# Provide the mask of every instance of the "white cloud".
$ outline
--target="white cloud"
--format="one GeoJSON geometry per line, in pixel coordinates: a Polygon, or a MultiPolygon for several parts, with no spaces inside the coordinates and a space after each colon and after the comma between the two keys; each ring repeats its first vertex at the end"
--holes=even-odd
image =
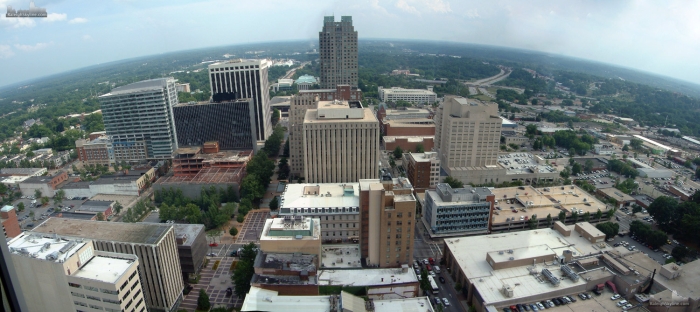
{"type": "Polygon", "coordinates": [[[469,9],[466,13],[466,15],[467,17],[472,19],[477,18],[481,17],[480,16],[477,9],[475,8],[471,9],[469,9]]]}
{"type": "Polygon", "coordinates": [[[93,38],[89,35],[83,35],[82,38],[84,40],[90,40],[93,38]]]}
{"type": "Polygon", "coordinates": [[[18,50],[25,52],[31,52],[40,50],[52,45],[53,43],[54,42],[49,42],[47,43],[38,43],[34,45],[32,45],[14,44],[14,47],[18,50]]]}
{"type": "Polygon", "coordinates": [[[419,16],[420,13],[416,8],[410,5],[404,0],[400,0],[395,3],[395,6],[400,9],[409,13],[416,14],[418,14],[419,16]]]}
{"type": "Polygon", "coordinates": [[[14,53],[9,45],[0,45],[0,58],[8,58],[14,55],[16,53],[14,53]]]}
{"type": "Polygon", "coordinates": [[[4,14],[0,14],[0,28],[20,28],[25,27],[29,28],[34,27],[36,23],[34,18],[7,18],[4,14]]]}
{"type": "Polygon", "coordinates": [[[452,12],[451,8],[450,3],[442,0],[422,0],[424,5],[428,7],[431,10],[435,12],[441,13],[445,13],[452,12]]]}
{"type": "Polygon", "coordinates": [[[63,13],[48,13],[46,18],[43,18],[42,21],[47,22],[65,21],[67,18],[67,14],[63,13]]]}
{"type": "Polygon", "coordinates": [[[78,17],[78,18],[71,19],[68,23],[70,24],[74,24],[85,23],[88,21],[87,19],[78,17]]]}

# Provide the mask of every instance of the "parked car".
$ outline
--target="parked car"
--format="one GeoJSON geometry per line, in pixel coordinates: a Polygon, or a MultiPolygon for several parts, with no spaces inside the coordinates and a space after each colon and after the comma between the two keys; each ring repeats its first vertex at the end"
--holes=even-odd
{"type": "Polygon", "coordinates": [[[620,298],[621,296],[618,294],[616,294],[612,296],[611,299],[612,300],[616,300],[620,298]]]}

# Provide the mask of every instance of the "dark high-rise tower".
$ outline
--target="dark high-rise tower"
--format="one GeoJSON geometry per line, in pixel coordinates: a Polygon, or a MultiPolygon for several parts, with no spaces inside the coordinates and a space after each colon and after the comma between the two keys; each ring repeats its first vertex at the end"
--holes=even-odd
{"type": "Polygon", "coordinates": [[[335,22],[334,16],[326,16],[324,19],[323,30],[319,32],[320,60],[320,68],[321,88],[326,89],[335,89],[337,85],[349,85],[352,87],[358,87],[358,36],[352,24],[352,16],[342,16],[340,22],[335,22]]]}

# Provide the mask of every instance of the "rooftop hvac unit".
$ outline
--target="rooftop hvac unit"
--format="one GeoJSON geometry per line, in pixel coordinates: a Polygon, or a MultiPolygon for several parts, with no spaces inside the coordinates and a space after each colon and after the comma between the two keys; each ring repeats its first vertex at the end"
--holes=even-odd
{"type": "Polygon", "coordinates": [[[58,252],[55,252],[51,253],[47,255],[46,256],[46,260],[53,261],[55,261],[58,257],[59,256],[58,252]]]}
{"type": "Polygon", "coordinates": [[[499,251],[499,255],[503,255],[505,253],[503,251],[499,251]]]}
{"type": "Polygon", "coordinates": [[[560,267],[561,269],[572,281],[577,282],[579,279],[579,275],[566,265],[561,265],[560,267]]]}
{"type": "Polygon", "coordinates": [[[552,274],[549,270],[545,268],[541,272],[541,274],[547,278],[553,286],[558,286],[560,283],[559,279],[552,274]]]}
{"type": "Polygon", "coordinates": [[[513,254],[513,250],[511,249],[512,250],[508,250],[509,255],[510,254],[513,254]]]}
{"type": "Polygon", "coordinates": [[[514,260],[514,257],[509,257],[509,260],[512,260],[510,261],[514,260]]]}
{"type": "Polygon", "coordinates": [[[47,250],[51,247],[51,243],[50,242],[46,242],[46,244],[45,242],[41,249],[41,252],[43,252],[47,250]]]}
{"type": "Polygon", "coordinates": [[[62,254],[66,253],[67,252],[77,244],[75,241],[70,241],[66,244],[67,245],[63,247],[58,251],[62,254]]]}

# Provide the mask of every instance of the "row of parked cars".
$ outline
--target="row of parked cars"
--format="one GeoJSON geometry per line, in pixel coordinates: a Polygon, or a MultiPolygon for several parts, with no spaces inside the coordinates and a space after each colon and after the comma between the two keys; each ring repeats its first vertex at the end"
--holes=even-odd
{"type": "MultiPolygon", "coordinates": [[[[569,304],[578,301],[574,296],[561,296],[563,297],[558,297],[529,304],[518,304],[503,308],[503,312],[516,312],[535,311],[539,311],[551,308],[557,306],[569,304]]],[[[583,300],[591,299],[591,295],[587,293],[581,293],[577,296],[583,300]]]]}

